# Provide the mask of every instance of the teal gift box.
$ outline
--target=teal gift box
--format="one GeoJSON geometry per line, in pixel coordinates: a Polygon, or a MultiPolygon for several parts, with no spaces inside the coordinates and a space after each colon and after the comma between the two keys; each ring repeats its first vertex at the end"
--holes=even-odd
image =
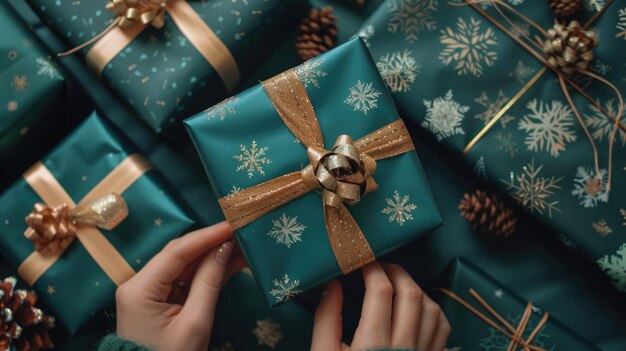
{"type": "MultiPolygon", "coordinates": [[[[358,267],[354,262],[366,263],[424,234],[440,225],[442,220],[408,133],[402,139],[385,133],[406,130],[363,42],[357,39],[340,46],[316,58],[245,91],[185,121],[189,133],[203,162],[221,206],[233,228],[238,228],[236,236],[261,289],[271,304],[278,304],[302,291],[321,285],[330,279],[358,267]],[[327,190],[315,191],[304,185],[310,157],[322,152],[319,145],[302,135],[315,130],[320,131],[319,137],[329,150],[340,135],[349,134],[359,146],[363,140],[382,143],[361,156],[362,165],[368,163],[367,158],[400,139],[408,148],[394,156],[377,158],[373,179],[378,183],[378,190],[364,195],[361,201],[351,206],[341,204],[336,207],[328,204],[336,200],[327,190]],[[344,216],[337,217],[336,211],[344,211],[344,216]],[[353,232],[360,227],[363,233],[353,232]]],[[[341,145],[333,149],[331,159],[335,157],[349,146],[341,145]]],[[[323,157],[317,166],[318,176],[322,166],[332,170],[323,157]]],[[[371,178],[359,190],[370,190],[371,178]]]]}
{"type": "Polygon", "coordinates": [[[184,233],[194,223],[177,201],[174,190],[169,187],[158,172],[150,167],[116,131],[99,117],[94,114],[44,158],[29,170],[0,196],[0,249],[5,258],[15,266],[23,280],[30,283],[45,302],[54,316],[73,333],[79,330],[92,316],[113,305],[116,287],[131,276],[168,242],[184,233]],[[73,208],[72,201],[81,204],[83,198],[95,199],[111,192],[118,193],[126,202],[129,215],[112,230],[97,230],[93,225],[77,224],[76,238],[55,257],[52,249],[45,252],[35,251],[35,244],[25,237],[26,226],[25,217],[33,212],[35,204],[44,202],[47,206],[54,207],[64,204],[73,208]],[[38,264],[44,264],[53,258],[52,264],[38,271],[38,264]]]}
{"type": "MultiPolygon", "coordinates": [[[[481,3],[470,6],[464,1],[449,2],[425,1],[427,5],[412,13],[409,1],[391,0],[385,2],[363,25],[362,32],[403,117],[431,133],[435,139],[458,154],[494,188],[507,195],[527,211],[547,225],[569,247],[573,247],[582,257],[594,261],[620,291],[626,292],[626,242],[622,235],[626,227],[626,206],[623,200],[626,193],[626,131],[623,115],[613,144],[612,169],[609,173],[609,140],[616,126],[602,111],[614,116],[618,109],[618,97],[607,85],[580,73],[565,76],[590,98],[569,87],[569,94],[598,151],[598,171],[595,166],[591,143],[561,87],[557,75],[516,41],[543,35],[537,29],[502,5],[496,5],[512,22],[507,22],[492,3],[481,3]],[[497,115],[496,123],[470,148],[471,142],[497,115]],[[612,172],[611,189],[606,188],[612,172]],[[501,29],[492,20],[502,24],[501,29]]],[[[594,17],[589,27],[599,39],[587,71],[610,82],[626,97],[626,69],[624,56],[616,53],[625,45],[626,12],[621,2],[589,2],[572,18],[584,25],[594,17]]],[[[546,31],[556,23],[546,1],[507,2],[512,9],[521,13],[546,31]]],[[[544,57],[543,50],[530,43],[540,59],[544,57]]]]}
{"type": "MultiPolygon", "coordinates": [[[[163,2],[173,6],[180,2],[189,5],[193,14],[181,13],[179,21],[188,21],[192,18],[200,23],[187,25],[189,31],[199,30],[206,25],[212,33],[198,32],[191,35],[180,28],[180,22],[173,21],[169,8],[165,13],[163,27],[148,26],[103,67],[99,73],[103,81],[145,121],[155,132],[160,132],[175,122],[180,122],[180,117],[194,114],[202,110],[207,104],[214,103],[227,96],[228,91],[237,88],[238,81],[245,79],[295,25],[306,4],[303,0],[286,1],[270,0],[229,1],[169,0],[163,2]],[[206,54],[216,56],[220,64],[210,63],[199,50],[197,42],[201,42],[206,54]],[[218,70],[227,61],[227,68],[218,70]],[[214,45],[215,39],[221,44],[214,45]]],[[[110,1],[27,0],[31,6],[57,34],[67,42],[69,49],[83,44],[105,30],[116,17],[105,7],[110,1]]],[[[104,52],[114,50],[113,41],[102,47],[104,52]]],[[[98,60],[86,60],[90,64],[98,60]]]]}
{"type": "Polygon", "coordinates": [[[521,350],[531,346],[533,350],[553,351],[558,350],[599,350],[598,348],[569,329],[540,307],[526,301],[466,260],[457,258],[451,264],[447,271],[448,279],[447,288],[441,289],[442,293],[441,307],[452,328],[448,343],[448,350],[470,350],[493,351],[508,350],[513,338],[508,336],[519,335],[526,344],[520,342],[511,350],[521,350]],[[516,334],[518,327],[522,334],[516,334]],[[495,314],[489,312],[490,307],[495,314]],[[489,320],[492,324],[485,321],[489,320]]]}

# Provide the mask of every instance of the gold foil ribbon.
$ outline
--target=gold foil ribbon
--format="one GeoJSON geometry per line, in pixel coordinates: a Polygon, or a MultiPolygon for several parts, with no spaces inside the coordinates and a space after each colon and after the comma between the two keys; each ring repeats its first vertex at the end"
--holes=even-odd
{"type": "Polygon", "coordinates": [[[549,313],[544,313],[541,319],[530,334],[525,339],[523,335],[531,318],[533,306],[529,301],[516,328],[512,325],[492,308],[475,290],[469,288],[469,292],[476,301],[495,318],[495,320],[490,318],[473,306],[468,302],[449,290],[441,287],[439,291],[456,301],[490,326],[501,333],[511,341],[506,351],[514,351],[520,348],[526,351],[547,351],[539,346],[532,345],[533,340],[541,330],[547,322],[549,317],[549,313]]]}
{"type": "MultiPolygon", "coordinates": [[[[133,276],[135,272],[124,258],[107,239],[98,228],[91,224],[77,223],[75,236],[94,260],[116,285],[120,285],[133,276]]],[[[80,200],[79,205],[101,198],[112,192],[121,194],[146,172],[151,168],[147,161],[136,153],[127,157],[106,176],[80,200]]],[[[70,207],[76,207],[77,205],[43,163],[39,162],[23,174],[24,179],[49,208],[66,204],[70,207]]],[[[62,247],[56,251],[34,251],[18,266],[18,273],[31,287],[62,255],[66,247],[62,247]]]]}
{"type": "MultiPolygon", "coordinates": [[[[303,170],[284,175],[219,199],[220,206],[233,229],[238,229],[252,222],[267,213],[321,186],[326,193],[327,188],[314,182],[311,170],[317,168],[314,160],[319,158],[315,155],[337,152],[324,150],[324,144],[320,125],[306,90],[293,69],[262,82],[266,93],[286,126],[307,149],[313,164],[303,170]]],[[[344,274],[359,268],[376,259],[366,238],[344,203],[351,203],[350,199],[342,197],[342,201],[326,201],[326,195],[323,204],[326,228],[329,240],[338,264],[344,274]]],[[[414,145],[402,120],[399,119],[353,142],[354,146],[363,160],[368,159],[379,160],[399,155],[414,150],[414,145]]],[[[362,195],[374,189],[372,181],[363,180],[362,195]]],[[[375,168],[369,161],[363,161],[363,174],[372,173],[375,168]]],[[[338,145],[348,140],[341,136],[338,145]]],[[[370,174],[364,178],[372,178],[370,174]]]]}

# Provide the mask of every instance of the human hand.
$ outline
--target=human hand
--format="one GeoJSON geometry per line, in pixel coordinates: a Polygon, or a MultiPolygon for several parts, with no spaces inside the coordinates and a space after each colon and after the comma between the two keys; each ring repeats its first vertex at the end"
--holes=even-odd
{"type": "Polygon", "coordinates": [[[192,232],[173,240],[132,278],[118,287],[116,294],[117,316],[117,336],[155,350],[206,350],[209,343],[217,301],[223,282],[233,273],[245,266],[245,261],[232,240],[232,233],[226,221],[218,224],[192,232]]]}
{"type": "Polygon", "coordinates": [[[389,348],[416,349],[423,351],[443,351],[452,328],[438,305],[426,295],[403,268],[394,264],[380,265],[376,260],[362,268],[366,290],[359,324],[350,347],[341,342],[342,332],[342,311],[343,295],[341,286],[337,280],[333,280],[326,288],[325,294],[316,310],[311,351],[372,350],[389,348]]]}

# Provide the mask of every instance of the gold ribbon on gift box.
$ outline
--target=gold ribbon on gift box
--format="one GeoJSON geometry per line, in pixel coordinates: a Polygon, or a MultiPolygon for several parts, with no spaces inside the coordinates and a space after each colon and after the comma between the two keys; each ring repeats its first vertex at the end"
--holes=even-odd
{"type": "Polygon", "coordinates": [[[111,0],[106,5],[107,9],[117,16],[109,26],[98,35],[81,45],[67,52],[58,54],[61,56],[69,55],[89,45],[95,43],[88,52],[86,56],[87,65],[93,71],[100,75],[108,63],[115,57],[145,29],[149,26],[157,28],[163,28],[165,21],[164,16],[166,12],[183,34],[217,72],[229,92],[233,91],[240,81],[240,73],[236,61],[228,48],[185,0],[111,0]]]}
{"type": "Polygon", "coordinates": [[[94,187],[76,204],[63,187],[43,163],[39,162],[23,174],[23,178],[45,204],[36,204],[32,213],[25,218],[29,226],[24,235],[33,242],[36,249],[18,266],[18,273],[31,286],[60,258],[74,239],[78,239],[89,254],[115,284],[119,286],[134,275],[135,271],[108,240],[98,228],[110,230],[122,221],[129,212],[121,194],[151,168],[148,162],[136,153],[127,157],[94,187]]]}
{"type": "Polygon", "coordinates": [[[345,204],[353,205],[368,193],[377,190],[377,185],[373,178],[377,160],[393,157],[414,150],[414,146],[404,123],[399,119],[355,141],[347,135],[339,136],[332,150],[325,149],[320,125],[304,86],[293,69],[262,82],[267,95],[286,126],[303,145],[307,147],[307,155],[311,163],[302,170],[278,177],[219,199],[219,203],[233,230],[240,228],[252,222],[269,212],[315,189],[321,189],[325,223],[330,244],[341,270],[345,274],[375,260],[375,256],[367,240],[345,204]]]}
{"type": "Polygon", "coordinates": [[[613,0],[608,0],[603,7],[582,27],[574,20],[567,26],[557,22],[555,27],[546,31],[540,26],[501,0],[464,0],[464,3],[448,3],[452,6],[470,6],[476,11],[509,36],[545,65],[509,102],[502,107],[464,149],[463,153],[466,154],[495,124],[544,74],[549,69],[555,72],[563,92],[579,123],[591,145],[594,157],[595,172],[600,175],[599,156],[595,142],[572,99],[569,90],[570,86],[584,97],[608,118],[613,122],[613,129],[608,142],[608,178],[606,184],[606,193],[610,193],[612,177],[612,164],[613,146],[619,128],[626,132],[626,126],[620,123],[624,108],[624,100],[616,86],[604,78],[588,70],[589,63],[593,57],[593,52],[590,50],[580,54],[584,61],[576,62],[576,55],[570,44],[581,45],[590,45],[591,50],[597,43],[597,39],[586,36],[585,30],[598,18],[603,14],[613,0]],[[600,82],[615,92],[619,103],[616,115],[611,114],[577,84],[567,76],[572,73],[578,73],[600,82]],[[543,35],[533,40],[519,28],[519,24],[509,18],[503,9],[511,13],[522,21],[543,35]],[[578,37],[576,42],[565,42],[559,32],[572,29],[585,33],[586,38],[578,37]],[[481,4],[488,4],[512,27],[516,29],[517,35],[479,6],[481,4]]]}

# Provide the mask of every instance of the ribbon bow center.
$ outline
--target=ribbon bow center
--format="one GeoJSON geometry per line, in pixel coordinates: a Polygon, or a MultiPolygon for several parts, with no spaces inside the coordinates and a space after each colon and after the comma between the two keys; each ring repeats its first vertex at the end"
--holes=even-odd
{"type": "Polygon", "coordinates": [[[117,16],[117,25],[123,28],[127,28],[136,24],[146,25],[150,24],[158,29],[164,26],[164,14],[167,4],[167,0],[110,0],[106,6],[107,9],[117,16]]]}
{"type": "Polygon", "coordinates": [[[368,155],[359,151],[350,136],[340,135],[337,139],[332,150],[326,150],[321,147],[312,146],[307,149],[307,155],[311,163],[302,170],[302,176],[306,184],[314,188],[321,188],[325,205],[336,207],[343,203],[354,205],[367,193],[377,190],[378,186],[372,176],[376,169],[376,161],[368,155]]]}

